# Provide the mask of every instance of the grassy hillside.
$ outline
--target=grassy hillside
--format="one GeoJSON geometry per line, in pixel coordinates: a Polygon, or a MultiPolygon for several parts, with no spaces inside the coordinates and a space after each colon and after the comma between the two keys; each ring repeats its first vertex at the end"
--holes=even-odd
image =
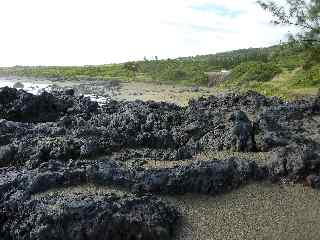
{"type": "Polygon", "coordinates": [[[267,95],[275,95],[287,98],[294,98],[303,95],[316,94],[320,85],[320,60],[308,61],[308,54],[304,49],[290,47],[286,45],[274,46],[267,48],[256,48],[244,49],[216,54],[174,59],[158,60],[148,60],[118,64],[76,67],[28,67],[18,66],[10,68],[0,68],[0,76],[20,76],[52,78],[59,81],[74,80],[118,79],[136,81],[169,83],[188,85],[198,84],[199,85],[207,85],[207,77],[205,72],[218,71],[225,69],[231,70],[228,80],[217,87],[222,90],[231,89],[240,91],[255,90],[267,95]]]}
{"type": "Polygon", "coordinates": [[[0,68],[0,75],[5,76],[9,75],[35,77],[39,77],[54,78],[58,80],[95,79],[117,79],[143,81],[152,81],[169,83],[194,84],[206,84],[207,78],[204,72],[217,71],[224,69],[231,69],[241,63],[251,61],[266,61],[268,57],[272,52],[271,48],[256,49],[252,48],[210,55],[173,59],[159,60],[147,60],[120,64],[102,65],[98,66],[68,67],[28,67],[18,66],[10,68],[0,68]]]}
{"type": "Polygon", "coordinates": [[[251,62],[244,62],[233,68],[228,80],[220,85],[218,89],[231,89],[243,91],[254,90],[269,96],[279,96],[288,99],[292,99],[307,95],[316,95],[320,86],[320,63],[317,61],[310,62],[307,51],[297,48],[283,48],[279,47],[273,50],[267,61],[263,62],[259,61],[251,62]]]}
{"type": "Polygon", "coordinates": [[[0,75],[4,76],[8,75],[9,76],[18,76],[35,77],[56,78],[62,80],[74,80],[84,78],[112,79],[116,79],[121,78],[126,76],[126,73],[121,64],[113,64],[111,65],[92,66],[74,67],[73,66],[67,67],[52,66],[48,67],[29,67],[19,66],[8,68],[0,68],[0,75]]]}

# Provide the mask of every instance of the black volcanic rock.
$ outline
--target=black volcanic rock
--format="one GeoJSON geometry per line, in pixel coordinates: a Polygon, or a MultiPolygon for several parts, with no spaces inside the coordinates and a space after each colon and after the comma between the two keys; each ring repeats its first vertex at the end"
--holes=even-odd
{"type": "Polygon", "coordinates": [[[269,98],[254,92],[243,94],[229,94],[193,100],[184,108],[170,103],[147,101],[111,101],[102,106],[82,96],[77,96],[71,91],[46,93],[36,96],[23,91],[9,88],[0,88],[0,168],[0,235],[4,240],[25,239],[108,239],[146,239],[167,239],[171,236],[174,224],[178,217],[176,211],[163,202],[148,194],[173,194],[196,193],[214,195],[230,191],[248,182],[269,178],[276,180],[287,178],[297,181],[305,181],[314,188],[320,188],[320,102],[318,98],[312,98],[286,103],[277,98],[269,98]],[[243,152],[263,151],[270,155],[270,162],[264,166],[259,166],[257,162],[235,158],[223,160],[197,161],[179,166],[148,169],[144,167],[144,161],[151,159],[161,161],[190,159],[202,151],[219,151],[221,150],[243,152]],[[33,196],[61,187],[89,184],[119,186],[136,193],[137,195],[115,196],[111,194],[70,194],[62,193],[37,199],[33,196]]]}
{"type": "Polygon", "coordinates": [[[88,115],[97,111],[98,104],[93,102],[86,98],[73,97],[71,94],[65,95],[58,93],[54,94],[43,92],[39,95],[35,95],[28,93],[23,90],[19,90],[12,88],[5,87],[0,89],[0,117],[8,120],[20,122],[31,122],[35,123],[42,122],[54,122],[60,117],[71,113],[73,114],[80,113],[88,115]]]}
{"type": "Polygon", "coordinates": [[[13,168],[0,168],[0,233],[5,240],[18,239],[43,239],[54,235],[58,239],[83,239],[101,239],[106,236],[112,239],[160,239],[170,239],[173,232],[173,227],[178,218],[178,212],[155,197],[143,195],[145,193],[198,193],[214,195],[229,191],[251,180],[255,180],[265,177],[265,171],[257,166],[254,162],[234,159],[223,161],[196,162],[186,166],[156,170],[146,170],[136,167],[129,168],[126,164],[110,160],[88,161],[72,161],[67,164],[57,161],[50,161],[42,163],[38,168],[31,170],[21,170],[13,168]],[[139,193],[139,196],[131,195],[117,196],[110,194],[67,193],[44,195],[44,197],[33,199],[37,194],[61,187],[68,187],[88,183],[99,185],[112,185],[125,187],[139,193]]]}
{"type": "Polygon", "coordinates": [[[274,151],[271,155],[271,160],[270,170],[271,176],[275,178],[284,176],[290,178],[294,180],[300,180],[306,177],[311,174],[320,174],[320,145],[313,142],[302,144],[299,145],[295,144],[280,148],[274,151]]]}
{"type": "Polygon", "coordinates": [[[140,239],[142,240],[171,239],[173,231],[173,224],[177,221],[178,215],[176,211],[156,198],[147,196],[141,197],[137,197],[133,195],[118,196],[115,194],[88,194],[79,193],[66,195],[60,194],[52,195],[35,200],[27,200],[13,208],[6,208],[5,211],[0,212],[0,219],[1,225],[0,229],[1,239],[5,240],[22,239],[26,240],[37,239],[41,240],[52,239],[66,240],[70,239],[83,240],[93,240],[116,239],[123,240],[140,239]]]}
{"type": "Polygon", "coordinates": [[[88,183],[86,174],[90,174],[85,168],[74,166],[69,168],[58,162],[50,161],[39,169],[30,171],[23,171],[12,168],[0,168],[0,235],[3,240],[23,239],[27,240],[36,239],[98,239],[170,239],[173,233],[173,227],[179,216],[176,210],[155,197],[149,196],[136,196],[132,194],[101,193],[97,192],[89,193],[60,193],[45,195],[37,198],[35,194],[44,193],[48,190],[64,186],[64,187],[88,183]]]}
{"type": "Polygon", "coordinates": [[[0,108],[4,110],[0,116],[7,119],[0,122],[0,145],[9,145],[18,149],[12,160],[13,165],[26,164],[30,167],[36,167],[40,164],[50,159],[64,161],[96,157],[100,155],[112,155],[121,153],[121,159],[125,160],[135,156],[139,158],[151,158],[161,160],[178,160],[191,158],[196,154],[204,150],[260,151],[268,151],[295,143],[299,144],[300,139],[318,138],[319,133],[313,130],[318,128],[317,100],[309,99],[287,103],[275,98],[268,98],[251,91],[244,95],[228,94],[220,97],[214,96],[191,101],[187,107],[180,107],[173,104],[165,103],[135,101],[131,102],[121,102],[111,101],[107,104],[99,107],[96,103],[84,98],[61,92],[47,93],[37,96],[16,89],[2,88],[0,92],[0,108]]]}
{"type": "MultiPolygon", "coordinates": [[[[121,102],[111,101],[107,104],[99,107],[97,103],[83,97],[75,96],[70,92],[62,92],[44,93],[38,96],[27,93],[22,90],[4,88],[0,89],[0,108],[3,110],[0,115],[4,120],[0,127],[0,145],[12,145],[19,149],[12,162],[16,164],[26,163],[30,167],[36,167],[41,163],[50,159],[66,161],[70,159],[76,159],[129,151],[128,155],[123,153],[122,159],[132,156],[130,148],[144,158],[152,158],[168,160],[178,160],[190,158],[201,151],[207,149],[215,150],[230,149],[236,151],[252,151],[256,149],[252,121],[246,116],[258,113],[262,108],[281,104],[280,100],[268,98],[253,92],[243,95],[230,94],[220,97],[201,98],[190,102],[188,107],[180,107],[173,104],[148,101],[121,102]],[[236,114],[244,116],[242,118],[231,120],[236,114]],[[29,124],[23,124],[19,122],[29,122],[29,124]]],[[[263,127],[260,131],[258,140],[263,138],[267,133],[263,127]]],[[[261,144],[261,140],[257,142],[261,144]]]]}

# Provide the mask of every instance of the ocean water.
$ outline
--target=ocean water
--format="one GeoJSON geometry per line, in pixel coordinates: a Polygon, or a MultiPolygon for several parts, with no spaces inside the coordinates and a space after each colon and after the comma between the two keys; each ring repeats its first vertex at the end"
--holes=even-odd
{"type": "Polygon", "coordinates": [[[50,92],[51,90],[52,83],[33,82],[17,81],[12,81],[0,80],[0,88],[3,87],[12,87],[18,82],[22,84],[23,86],[23,88],[16,88],[18,89],[22,89],[30,93],[37,95],[41,94],[41,92],[45,91],[50,92]]]}
{"type": "MultiPolygon", "coordinates": [[[[47,81],[42,81],[44,82],[38,81],[20,81],[8,80],[4,80],[0,79],[0,88],[5,87],[11,87],[11,88],[17,83],[21,83],[23,86],[23,88],[16,88],[18,89],[22,89],[32,94],[37,95],[41,94],[43,91],[50,92],[52,91],[53,82],[47,81]]],[[[84,97],[88,97],[92,100],[90,101],[95,101],[99,104],[102,105],[104,104],[109,100],[105,97],[100,96],[93,94],[85,94],[84,97]]]]}

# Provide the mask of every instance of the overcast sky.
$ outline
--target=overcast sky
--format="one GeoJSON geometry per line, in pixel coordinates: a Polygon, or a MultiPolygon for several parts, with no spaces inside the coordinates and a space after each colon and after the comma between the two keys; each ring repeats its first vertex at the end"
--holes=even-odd
{"type": "Polygon", "coordinates": [[[155,56],[162,58],[170,58],[206,54],[242,48],[270,46],[284,39],[290,29],[282,27],[276,27],[269,24],[271,18],[252,0],[0,0],[0,66],[25,65],[78,65],[101,64],[142,59],[146,57],[150,59],[155,56]]]}

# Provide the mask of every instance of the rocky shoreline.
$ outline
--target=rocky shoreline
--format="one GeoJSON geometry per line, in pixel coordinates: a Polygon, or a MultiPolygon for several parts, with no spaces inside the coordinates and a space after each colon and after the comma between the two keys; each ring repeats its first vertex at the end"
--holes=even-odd
{"type": "Polygon", "coordinates": [[[303,183],[315,188],[320,187],[320,99],[316,97],[287,103],[277,98],[269,98],[254,92],[249,92],[243,95],[233,93],[190,101],[187,107],[183,107],[168,103],[148,101],[111,101],[105,105],[99,105],[88,98],[76,95],[72,89],[34,95],[21,90],[6,87],[0,89],[0,154],[0,234],[4,240],[23,239],[168,239],[172,238],[175,224],[179,219],[179,213],[174,207],[154,196],[154,194],[181,194],[190,193],[216,195],[231,191],[251,181],[270,180],[277,183],[286,182],[303,183]],[[144,167],[147,161],[184,161],[192,158],[197,154],[208,150],[212,151],[257,152],[267,152],[270,157],[267,164],[262,164],[258,161],[233,158],[191,162],[182,166],[165,167],[158,169],[148,169],[144,167]],[[53,189],[86,184],[102,185],[123,187],[133,193],[121,195],[108,193],[100,194],[59,194],[34,200],[32,196],[53,189]]]}

